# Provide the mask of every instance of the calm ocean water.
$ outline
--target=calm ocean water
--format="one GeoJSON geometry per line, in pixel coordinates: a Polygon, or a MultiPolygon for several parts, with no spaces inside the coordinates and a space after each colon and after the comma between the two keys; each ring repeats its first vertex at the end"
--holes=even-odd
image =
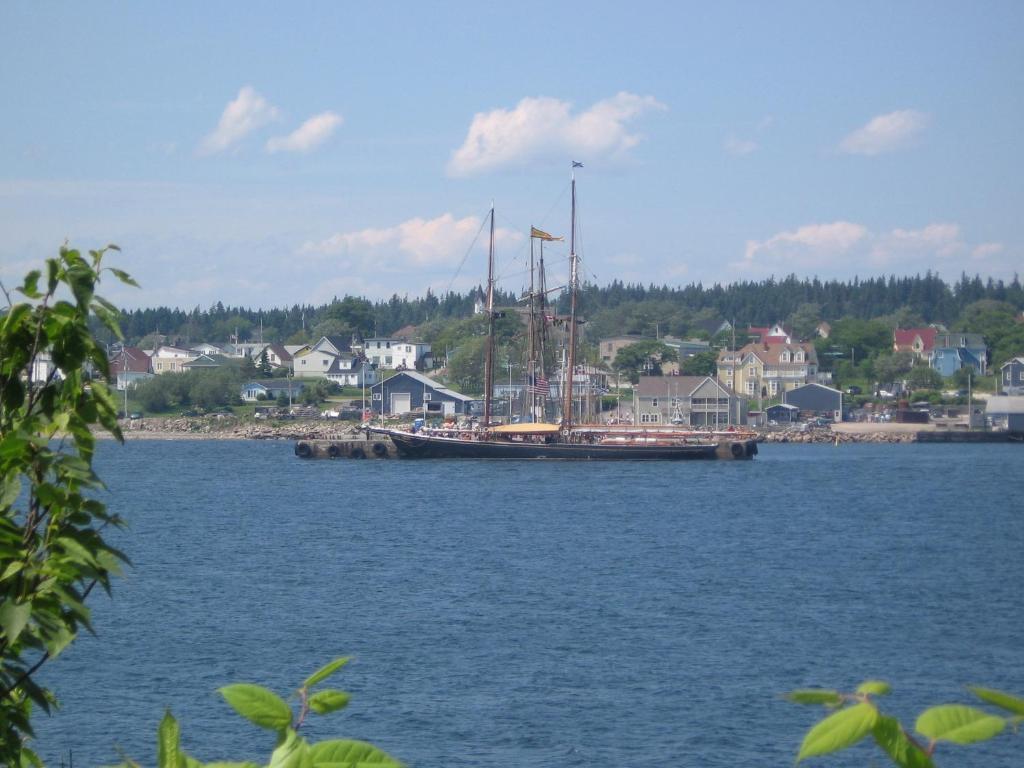
{"type": "MultiPolygon", "coordinates": [[[[309,736],[367,738],[414,766],[788,766],[817,712],[783,702],[778,694],[800,686],[853,686],[866,677],[888,679],[896,689],[885,705],[909,723],[926,704],[969,701],[963,684],[984,684],[1024,694],[1024,512],[1020,505],[1024,455],[1019,446],[763,446],[755,462],[627,463],[300,461],[287,442],[134,442],[101,446],[97,466],[110,487],[109,504],[130,521],[130,532],[116,538],[134,562],[113,595],[92,600],[97,637],[82,637],[46,671],[64,706],[53,718],[38,717],[38,749],[50,765],[108,765],[124,754],[155,765],[155,732],[165,706],[181,721],[185,747],[199,759],[266,759],[271,738],[235,715],[214,690],[228,682],[261,682],[284,694],[322,663],[339,654],[357,657],[334,681],[355,695],[347,710],[312,723],[309,736]]],[[[940,765],[1019,766],[1024,760],[1024,737],[1003,735],[986,746],[940,750],[940,765]]],[[[865,765],[871,750],[866,746],[831,765],[865,765]]]]}

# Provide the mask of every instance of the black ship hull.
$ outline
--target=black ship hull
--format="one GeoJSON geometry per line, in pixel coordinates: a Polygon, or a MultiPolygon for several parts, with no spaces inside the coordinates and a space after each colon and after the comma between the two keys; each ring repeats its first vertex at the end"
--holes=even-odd
{"type": "Polygon", "coordinates": [[[574,443],[560,442],[538,443],[485,439],[478,440],[430,436],[394,430],[371,430],[391,437],[400,458],[473,459],[538,459],[561,460],[713,460],[718,458],[751,459],[757,448],[751,441],[740,441],[730,444],[722,454],[718,443],[635,444],[629,445],[574,443]]]}

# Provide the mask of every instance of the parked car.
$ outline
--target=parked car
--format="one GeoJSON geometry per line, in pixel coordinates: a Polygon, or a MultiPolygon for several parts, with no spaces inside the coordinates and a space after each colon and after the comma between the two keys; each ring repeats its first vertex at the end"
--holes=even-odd
{"type": "Polygon", "coordinates": [[[846,388],[846,393],[853,395],[859,395],[862,393],[862,389],[859,386],[852,385],[846,388]]]}

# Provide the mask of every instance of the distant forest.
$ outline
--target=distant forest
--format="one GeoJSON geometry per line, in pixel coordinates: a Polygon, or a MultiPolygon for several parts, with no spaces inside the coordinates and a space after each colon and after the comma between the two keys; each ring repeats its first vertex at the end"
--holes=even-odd
{"type": "MultiPolygon", "coordinates": [[[[769,324],[778,321],[796,323],[798,335],[819,321],[886,319],[893,326],[941,322],[953,329],[968,307],[979,302],[997,302],[1005,310],[1024,311],[1024,289],[1016,275],[1011,282],[964,275],[952,285],[931,273],[910,277],[882,277],[848,281],[787,278],[706,287],[698,283],[682,287],[625,284],[617,281],[605,286],[584,285],[579,302],[586,321],[586,335],[591,343],[603,336],[631,333],[652,335],[706,336],[713,321],[729,320],[739,327],[769,324]]],[[[475,300],[483,294],[479,288],[465,294],[451,293],[439,297],[431,293],[415,298],[392,296],[389,300],[373,302],[350,295],[320,306],[305,305],[261,310],[217,304],[207,309],[182,310],[164,307],[121,312],[121,325],[130,343],[139,343],[158,334],[179,343],[255,340],[301,343],[325,335],[355,334],[359,336],[388,335],[408,325],[423,326],[425,341],[450,321],[471,317],[475,300]]],[[[518,304],[518,296],[499,291],[495,303],[506,308],[518,304]]],[[[567,296],[555,297],[555,312],[567,313],[567,296]]]]}

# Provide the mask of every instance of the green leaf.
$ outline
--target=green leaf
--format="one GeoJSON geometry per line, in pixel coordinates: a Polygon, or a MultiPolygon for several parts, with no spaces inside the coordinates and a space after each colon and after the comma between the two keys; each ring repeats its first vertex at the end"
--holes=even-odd
{"type": "Polygon", "coordinates": [[[260,768],[259,764],[248,762],[213,762],[204,764],[202,768],[260,768]]]}
{"type": "Polygon", "coordinates": [[[20,494],[21,488],[21,480],[20,476],[16,474],[3,477],[0,481],[0,509],[6,510],[14,504],[20,494]]]}
{"type": "Polygon", "coordinates": [[[309,688],[326,679],[348,663],[352,657],[339,657],[320,668],[304,681],[303,687],[309,688]]]}
{"type": "Polygon", "coordinates": [[[315,712],[322,715],[345,708],[351,699],[350,693],[336,690],[324,690],[311,695],[308,701],[309,707],[315,712]]]}
{"type": "Polygon", "coordinates": [[[52,631],[45,639],[45,646],[49,654],[51,659],[55,658],[76,638],[76,633],[65,625],[62,624],[52,631]]]}
{"type": "Polygon", "coordinates": [[[311,758],[309,746],[305,740],[299,737],[294,730],[288,728],[278,746],[272,754],[268,768],[313,768],[313,762],[311,758]]]}
{"type": "Polygon", "coordinates": [[[890,757],[900,768],[934,768],[934,764],[929,756],[909,739],[896,718],[880,714],[872,732],[875,741],[890,757]]]}
{"type": "Polygon", "coordinates": [[[313,744],[310,749],[314,768],[327,765],[339,765],[347,768],[364,765],[389,766],[400,768],[402,763],[370,743],[356,740],[330,740],[313,744]]]}
{"type": "Polygon", "coordinates": [[[158,728],[158,768],[179,768],[180,750],[180,726],[168,710],[166,710],[158,728]]]}
{"type": "Polygon", "coordinates": [[[828,706],[837,706],[842,703],[842,696],[838,691],[821,689],[801,689],[785,694],[785,698],[795,703],[802,704],[817,705],[822,704],[828,706]]]}
{"type": "Polygon", "coordinates": [[[857,687],[856,692],[860,694],[875,695],[887,695],[891,690],[891,685],[884,681],[873,680],[869,680],[862,683],[857,687]]]}
{"type": "Polygon", "coordinates": [[[1004,719],[992,715],[980,709],[962,705],[941,705],[925,710],[918,718],[914,727],[918,732],[935,741],[947,741],[958,744],[965,745],[989,739],[1002,731],[1006,724],[1004,719]]]}
{"type": "Polygon", "coordinates": [[[41,294],[38,290],[38,283],[42,273],[38,270],[32,270],[24,278],[23,286],[17,290],[31,299],[36,299],[41,298],[41,294]]]}
{"type": "Polygon", "coordinates": [[[866,736],[873,728],[877,720],[878,713],[875,707],[867,703],[861,703],[854,706],[839,710],[818,723],[806,735],[798,753],[797,762],[809,757],[831,753],[854,745],[866,736]]]}
{"type": "Polygon", "coordinates": [[[111,268],[111,272],[123,283],[133,286],[138,287],[139,284],[127,273],[119,269],[111,268]]]}
{"type": "Polygon", "coordinates": [[[232,684],[218,690],[237,712],[255,724],[263,728],[276,731],[282,731],[290,725],[292,718],[292,712],[286,702],[270,691],[260,686],[249,684],[232,684]]]}
{"type": "Polygon", "coordinates": [[[981,687],[969,687],[969,690],[981,699],[991,704],[1018,715],[1024,715],[1024,699],[998,690],[981,687]]]}
{"type": "Polygon", "coordinates": [[[0,604],[0,628],[4,633],[8,647],[13,645],[24,629],[31,615],[32,608],[30,603],[17,603],[9,599],[0,604]]]}

